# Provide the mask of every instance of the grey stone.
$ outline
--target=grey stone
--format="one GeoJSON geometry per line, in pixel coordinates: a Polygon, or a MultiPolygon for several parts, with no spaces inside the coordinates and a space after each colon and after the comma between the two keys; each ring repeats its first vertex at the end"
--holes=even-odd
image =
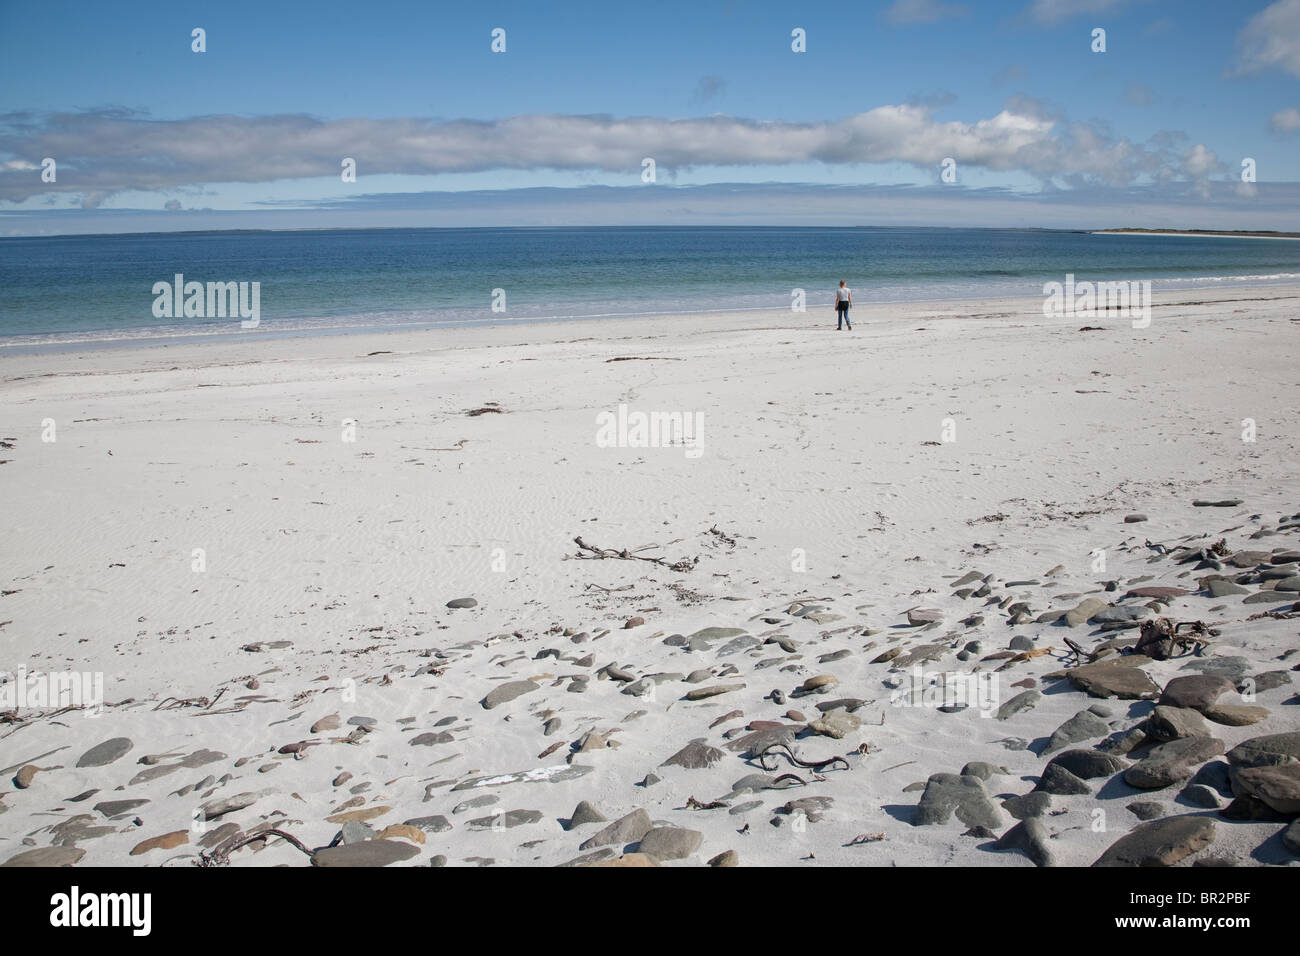
{"type": "Polygon", "coordinates": [[[1044,769],[1035,787],[1035,791],[1059,795],[1071,795],[1090,794],[1092,791],[1084,781],[1058,764],[1049,763],[1044,769]]]}
{"type": "Polygon", "coordinates": [[[1031,791],[1030,793],[1009,797],[1002,802],[1002,806],[1012,817],[1021,820],[1042,816],[1051,808],[1051,795],[1044,791],[1031,791]]]}
{"type": "Polygon", "coordinates": [[[448,609],[468,609],[477,606],[477,600],[471,597],[452,599],[445,604],[448,609]]]}
{"type": "Polygon", "coordinates": [[[128,799],[130,800],[107,801],[96,804],[93,809],[109,819],[114,819],[122,817],[139,807],[149,803],[149,799],[128,799]]]}
{"type": "Polygon", "coordinates": [[[1152,801],[1134,801],[1125,807],[1142,821],[1148,821],[1159,818],[1164,815],[1165,809],[1163,804],[1152,801]]]}
{"type": "Polygon", "coordinates": [[[88,750],[79,758],[76,764],[78,768],[105,766],[120,758],[132,749],[134,743],[127,737],[117,737],[105,741],[88,750]]]}
{"type": "Polygon", "coordinates": [[[1062,724],[1053,732],[1043,752],[1044,756],[1081,741],[1103,737],[1110,733],[1111,728],[1107,722],[1090,710],[1086,709],[1077,713],[1062,724]]]}
{"type": "Polygon", "coordinates": [[[1233,683],[1225,677],[1205,674],[1175,677],[1167,683],[1159,699],[1159,706],[1186,708],[1201,712],[1212,705],[1224,694],[1235,690],[1233,683]]]}
{"type": "Polygon", "coordinates": [[[638,842],[652,828],[652,821],[644,809],[639,808],[610,824],[582,843],[579,847],[580,851],[611,845],[620,845],[638,842]]]}
{"type": "Polygon", "coordinates": [[[539,689],[539,685],[529,680],[520,680],[503,683],[497,686],[484,697],[480,703],[486,709],[492,709],[496,707],[539,689]]]}
{"type": "Polygon", "coordinates": [[[376,839],[363,842],[341,845],[316,851],[310,860],[315,867],[380,867],[403,861],[419,855],[420,848],[398,840],[376,839]]]}
{"type": "Polygon", "coordinates": [[[1186,737],[1212,737],[1212,732],[1199,712],[1191,708],[1171,706],[1162,704],[1155,707],[1146,724],[1146,731],[1153,738],[1161,742],[1165,742],[1186,737]]]}
{"type": "Polygon", "coordinates": [[[1005,720],[1019,712],[1033,708],[1042,698],[1041,692],[1034,690],[1025,690],[1009,699],[1000,706],[995,715],[997,720],[1005,720]]]}
{"type": "Polygon", "coordinates": [[[1071,684],[1093,696],[1102,698],[1117,697],[1121,699],[1154,699],[1161,691],[1139,665],[1150,661],[1142,655],[1117,656],[1112,655],[1097,661],[1071,669],[1066,673],[1071,684]]]}
{"type": "Polygon", "coordinates": [[[1124,778],[1129,785],[1143,789],[1157,789],[1169,786],[1189,779],[1200,765],[1224,752],[1223,741],[1206,737],[1190,737],[1174,740],[1154,747],[1137,763],[1125,771],[1124,778]]]}
{"type": "Polygon", "coordinates": [[[508,811],[499,811],[491,815],[470,820],[468,825],[473,829],[512,829],[519,826],[530,825],[541,821],[543,817],[542,812],[534,810],[516,809],[508,811]]]}
{"type": "Polygon", "coordinates": [[[585,824],[597,822],[608,822],[606,817],[589,802],[585,800],[578,803],[565,826],[566,831],[585,824]]]}
{"type": "Polygon", "coordinates": [[[992,802],[978,777],[944,773],[930,775],[917,808],[914,825],[920,826],[946,823],[954,813],[961,822],[971,827],[983,825],[995,829],[1001,826],[1003,820],[997,808],[992,802]]]}
{"type": "Polygon", "coordinates": [[[662,762],[659,766],[679,766],[689,769],[704,769],[712,766],[725,756],[723,752],[701,741],[693,741],[662,762]]]}
{"type": "Polygon", "coordinates": [[[1050,836],[1045,825],[1034,816],[1022,820],[1005,833],[994,845],[994,849],[999,851],[1016,850],[1021,852],[1039,867],[1049,867],[1056,864],[1050,846],[1050,836]]]}
{"type": "Polygon", "coordinates": [[[1049,765],[1056,765],[1062,767],[1080,779],[1087,780],[1110,776],[1125,769],[1126,763],[1116,756],[1091,749],[1074,749],[1059,754],[1052,759],[1049,765]]]}
{"type": "Polygon", "coordinates": [[[1188,803],[1201,808],[1218,809],[1221,805],[1221,800],[1218,794],[1211,788],[1202,784],[1187,784],[1180,793],[1180,797],[1188,803]]]}
{"type": "Polygon", "coordinates": [[[649,854],[659,860],[674,860],[687,858],[698,849],[703,840],[703,834],[699,831],[676,827],[654,827],[645,833],[639,842],[638,852],[649,854]]]}
{"type": "Polygon", "coordinates": [[[426,832],[444,832],[452,829],[452,825],[443,814],[413,818],[404,821],[404,825],[412,826],[426,832]]]}
{"type": "Polygon", "coordinates": [[[1139,825],[1111,845],[1093,865],[1098,867],[1159,866],[1171,866],[1211,844],[1215,838],[1215,824],[1210,818],[1201,816],[1174,816],[1139,825]]]}

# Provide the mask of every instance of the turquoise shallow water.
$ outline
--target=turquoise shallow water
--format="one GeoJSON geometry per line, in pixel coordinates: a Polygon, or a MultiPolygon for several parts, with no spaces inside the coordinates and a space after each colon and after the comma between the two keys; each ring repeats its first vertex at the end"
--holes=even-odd
{"type": "Polygon", "coordinates": [[[808,309],[829,308],[838,279],[846,279],[858,303],[1042,295],[1045,281],[1149,279],[1157,290],[1291,282],[1300,279],[1300,242],[1288,240],[1097,235],[1070,231],[790,227],[611,227],[359,230],[178,233],[0,239],[0,346],[50,345],[213,334],[306,334],[344,329],[656,314],[689,314],[703,311],[790,308],[793,289],[806,289],[808,309]],[[154,316],[154,283],[171,283],[178,272],[189,282],[260,282],[260,326],[242,331],[237,318],[154,316]],[[504,290],[505,313],[492,311],[495,289],[504,290]]]}

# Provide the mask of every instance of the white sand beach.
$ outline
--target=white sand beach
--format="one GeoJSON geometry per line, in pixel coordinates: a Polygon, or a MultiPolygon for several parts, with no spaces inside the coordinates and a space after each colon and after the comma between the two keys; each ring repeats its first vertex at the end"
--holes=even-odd
{"type": "Polygon", "coordinates": [[[0,563],[2,672],[102,673],[104,706],[96,716],[23,706],[0,726],[0,864],[192,865],[203,852],[231,865],[556,865],[577,860],[631,864],[1087,866],[1150,819],[1178,821],[1113,852],[1122,862],[1160,842],[1163,863],[1298,864],[1283,836],[1300,766],[1297,635],[1300,423],[1296,405],[1300,286],[1160,293],[1147,329],[1120,320],[1044,321],[1041,300],[855,307],[853,332],[836,332],[830,309],[270,339],[0,357],[0,477],[8,519],[0,563]],[[1152,690],[1107,700],[1106,680],[1133,687],[1131,667],[1113,666],[1092,685],[1047,675],[1077,667],[1066,637],[1093,655],[1108,641],[1136,642],[1141,617],[1201,622],[1216,632],[1200,655],[1131,659],[1152,690]],[[597,441],[604,412],[617,418],[681,412],[698,442],[657,448],[597,441]],[[900,706],[916,666],[929,675],[981,675],[992,696],[963,707],[900,706]],[[1252,783],[1259,747],[1290,769],[1252,783]],[[223,851],[261,826],[291,834],[312,856],[275,835],[223,851]],[[1168,720],[1152,721],[1154,704],[1171,680],[1206,673],[1165,692],[1168,720]],[[817,769],[793,764],[781,751],[745,758],[775,739],[817,769]],[[1052,780],[1040,783],[1049,760],[1075,749],[1052,780]],[[580,800],[599,813],[568,828],[580,800]],[[1043,618],[1080,607],[1075,626],[1043,618]]]}

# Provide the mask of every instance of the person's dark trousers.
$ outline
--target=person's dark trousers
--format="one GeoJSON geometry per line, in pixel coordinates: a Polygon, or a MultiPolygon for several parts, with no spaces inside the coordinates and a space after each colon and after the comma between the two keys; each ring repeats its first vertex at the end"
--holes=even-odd
{"type": "Polygon", "coordinates": [[[837,324],[837,330],[841,330],[846,325],[850,331],[851,329],[851,324],[849,321],[849,311],[846,309],[838,309],[837,314],[839,321],[837,324]]]}

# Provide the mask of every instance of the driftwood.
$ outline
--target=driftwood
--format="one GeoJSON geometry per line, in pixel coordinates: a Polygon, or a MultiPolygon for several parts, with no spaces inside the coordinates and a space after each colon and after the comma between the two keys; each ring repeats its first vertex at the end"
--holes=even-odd
{"type": "Polygon", "coordinates": [[[640,560],[660,565],[678,572],[687,572],[693,569],[698,562],[698,558],[671,562],[661,557],[650,557],[635,553],[658,545],[647,545],[634,549],[608,549],[595,547],[586,543],[579,535],[573,539],[580,549],[579,553],[570,557],[581,560],[611,559],[640,560]]]}
{"type": "Polygon", "coordinates": [[[228,864],[231,853],[247,844],[273,836],[278,836],[308,856],[313,856],[313,851],[309,849],[294,836],[277,828],[269,828],[250,834],[240,833],[236,834],[217,846],[211,853],[200,853],[197,865],[203,867],[214,867],[228,864]]]}

